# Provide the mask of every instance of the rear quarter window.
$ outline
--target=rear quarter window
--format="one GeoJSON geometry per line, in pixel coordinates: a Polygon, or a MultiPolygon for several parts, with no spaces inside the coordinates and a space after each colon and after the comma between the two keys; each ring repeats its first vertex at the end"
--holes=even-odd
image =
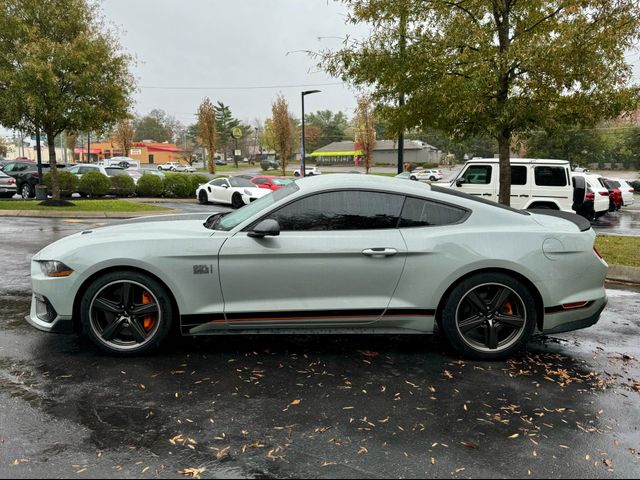
{"type": "Polygon", "coordinates": [[[428,200],[409,197],[405,201],[401,216],[399,226],[401,228],[424,227],[430,226],[449,225],[459,223],[465,219],[469,212],[465,209],[428,200]]]}
{"type": "Polygon", "coordinates": [[[551,186],[558,187],[567,186],[567,176],[565,167],[547,166],[537,166],[534,168],[535,182],[537,186],[551,186]]]}

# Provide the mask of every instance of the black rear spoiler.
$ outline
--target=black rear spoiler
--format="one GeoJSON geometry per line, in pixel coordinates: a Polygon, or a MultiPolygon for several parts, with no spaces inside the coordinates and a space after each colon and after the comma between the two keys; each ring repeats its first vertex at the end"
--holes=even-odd
{"type": "Polygon", "coordinates": [[[581,216],[573,213],[563,211],[548,209],[531,209],[527,211],[535,214],[546,215],[564,219],[569,221],[575,224],[582,231],[586,231],[590,229],[591,225],[590,221],[581,216]]]}

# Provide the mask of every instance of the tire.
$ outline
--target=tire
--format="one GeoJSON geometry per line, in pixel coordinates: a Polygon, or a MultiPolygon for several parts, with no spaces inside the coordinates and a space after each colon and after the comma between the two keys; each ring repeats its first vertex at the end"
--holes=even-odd
{"type": "Polygon", "coordinates": [[[96,279],[85,291],[80,303],[80,315],[84,334],[90,338],[101,351],[112,355],[124,357],[145,354],[158,348],[171,329],[174,311],[167,290],[156,280],[142,273],[127,271],[119,271],[106,274],[96,279]],[[157,313],[143,317],[139,314],[133,312],[144,307],[149,314],[155,309],[157,313]],[[123,303],[122,299],[125,294],[124,285],[129,285],[129,301],[123,303]],[[137,303],[139,295],[141,303],[137,303]],[[109,330],[111,326],[116,327],[109,330]]]}
{"type": "Polygon", "coordinates": [[[240,194],[239,193],[235,193],[232,197],[232,207],[236,209],[238,209],[244,206],[245,205],[240,194]]]}
{"type": "Polygon", "coordinates": [[[410,175],[410,180],[417,181],[417,177],[416,177],[412,175],[411,177],[410,175]]]}
{"type": "Polygon", "coordinates": [[[294,172],[294,176],[296,177],[300,177],[300,173],[298,172],[294,172]]]}
{"type": "Polygon", "coordinates": [[[533,295],[523,283],[507,274],[499,273],[479,273],[464,280],[454,287],[445,302],[442,312],[441,326],[446,339],[462,356],[482,360],[498,360],[508,357],[524,348],[535,329],[537,322],[537,310],[533,295]]]}
{"type": "Polygon", "coordinates": [[[432,182],[437,180],[436,177],[431,176],[429,180],[432,181],[432,182]]]}
{"type": "Polygon", "coordinates": [[[207,193],[203,190],[202,189],[199,193],[198,198],[199,203],[203,205],[207,205],[209,202],[207,193]]]}
{"type": "Polygon", "coordinates": [[[162,171],[163,170],[161,166],[158,166],[157,170],[160,171],[162,171]]]}
{"type": "Polygon", "coordinates": [[[35,194],[33,187],[28,183],[24,183],[20,188],[20,194],[22,198],[26,200],[32,198],[36,195],[35,194]]]}
{"type": "Polygon", "coordinates": [[[173,166],[172,168],[170,168],[171,173],[172,172],[176,172],[176,170],[173,166]]]}

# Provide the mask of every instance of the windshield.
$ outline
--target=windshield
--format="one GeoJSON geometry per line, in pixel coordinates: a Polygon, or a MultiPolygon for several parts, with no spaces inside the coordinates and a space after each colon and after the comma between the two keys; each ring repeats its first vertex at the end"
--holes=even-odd
{"type": "Polygon", "coordinates": [[[293,182],[289,179],[273,179],[273,183],[276,185],[287,185],[293,182]]]}
{"type": "Polygon", "coordinates": [[[299,190],[298,186],[293,182],[280,189],[273,191],[265,196],[227,215],[221,217],[211,226],[215,230],[229,231],[245,221],[263,210],[267,209],[277,202],[299,190]]]}
{"type": "Polygon", "coordinates": [[[242,187],[255,188],[255,185],[248,180],[249,179],[238,177],[230,177],[229,181],[232,187],[242,187]]]}

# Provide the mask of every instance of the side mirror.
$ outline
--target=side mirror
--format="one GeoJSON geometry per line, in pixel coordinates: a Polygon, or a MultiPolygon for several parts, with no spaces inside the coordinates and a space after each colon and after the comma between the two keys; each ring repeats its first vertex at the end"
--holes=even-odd
{"type": "Polygon", "coordinates": [[[225,184],[223,184],[222,187],[226,189],[230,188],[229,187],[229,185],[225,184]]]}
{"type": "Polygon", "coordinates": [[[280,227],[279,223],[275,220],[271,219],[267,219],[262,221],[246,234],[250,237],[259,238],[263,238],[266,236],[280,236],[280,227]]]}
{"type": "Polygon", "coordinates": [[[461,187],[464,183],[467,183],[462,179],[460,179],[456,181],[456,185],[457,187],[461,187]]]}

